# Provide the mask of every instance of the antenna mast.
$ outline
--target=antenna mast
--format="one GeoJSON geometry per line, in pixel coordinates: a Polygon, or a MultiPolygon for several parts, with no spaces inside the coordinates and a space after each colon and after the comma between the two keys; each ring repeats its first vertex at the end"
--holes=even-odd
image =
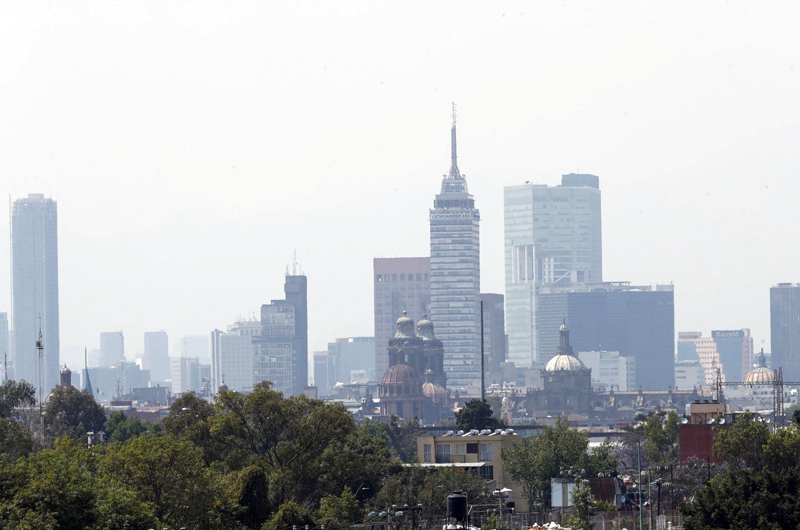
{"type": "Polygon", "coordinates": [[[43,348],[44,350],[43,342],[41,324],[41,316],[39,318],[40,324],[38,339],[36,342],[36,348],[38,351],[39,384],[38,392],[41,429],[41,436],[44,437],[43,412],[43,398],[42,400],[44,382],[43,371],[43,348]]]}

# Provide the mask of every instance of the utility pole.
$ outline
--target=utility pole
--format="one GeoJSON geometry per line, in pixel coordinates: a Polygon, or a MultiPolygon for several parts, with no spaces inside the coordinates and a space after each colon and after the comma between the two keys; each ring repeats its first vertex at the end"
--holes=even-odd
{"type": "Polygon", "coordinates": [[[638,505],[639,509],[639,526],[640,530],[643,530],[642,498],[641,477],[641,460],[640,443],[640,439],[637,438],[637,451],[638,473],[638,477],[637,481],[639,501],[638,505]]]}

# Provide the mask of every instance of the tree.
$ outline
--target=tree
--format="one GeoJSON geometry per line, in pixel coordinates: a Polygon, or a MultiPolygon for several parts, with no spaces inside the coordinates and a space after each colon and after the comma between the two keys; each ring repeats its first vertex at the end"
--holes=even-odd
{"type": "Polygon", "coordinates": [[[206,464],[221,460],[228,454],[228,445],[223,435],[214,429],[217,418],[217,412],[212,404],[198,396],[193,392],[188,392],[181,395],[170,407],[170,414],[162,420],[164,430],[172,435],[189,440],[203,451],[203,457],[206,464]]]}
{"type": "Polygon", "coordinates": [[[492,408],[485,400],[473,399],[466,402],[461,410],[456,413],[456,421],[458,429],[466,431],[473,429],[483,430],[486,429],[495,429],[505,427],[505,422],[495,418],[492,408]]]}
{"type": "Polygon", "coordinates": [[[572,495],[573,508],[575,512],[570,518],[572,527],[581,530],[592,530],[591,518],[598,513],[599,510],[593,497],[587,481],[583,480],[578,480],[575,484],[572,495]]]}
{"type": "Polygon", "coordinates": [[[0,465],[0,527],[6,528],[54,530],[58,529],[77,528],[93,530],[144,530],[156,527],[157,522],[150,512],[148,505],[142,504],[126,489],[100,487],[96,477],[95,460],[102,455],[95,450],[87,449],[83,444],[67,438],[56,443],[56,448],[31,455],[12,464],[0,465]]]}
{"type": "Polygon", "coordinates": [[[134,437],[155,430],[152,422],[140,420],[137,416],[126,416],[124,412],[120,411],[114,411],[107,420],[106,431],[106,439],[110,442],[125,442],[134,437]]]}
{"type": "Polygon", "coordinates": [[[13,461],[27,455],[33,451],[34,443],[32,435],[29,429],[16,421],[8,419],[0,419],[0,459],[7,461],[13,461]]]}
{"type": "Polygon", "coordinates": [[[684,527],[690,530],[704,530],[728,528],[796,528],[800,525],[800,505],[796,501],[800,486],[800,463],[797,458],[800,448],[800,431],[795,425],[772,434],[761,424],[750,419],[740,419],[735,424],[719,432],[714,448],[715,457],[723,464],[716,475],[695,493],[693,502],[683,504],[681,510],[685,516],[684,527]]]}
{"type": "Polygon", "coordinates": [[[320,524],[324,524],[327,529],[341,529],[350,528],[352,523],[360,520],[362,513],[357,499],[354,493],[346,487],[339,496],[329,495],[322,498],[320,505],[320,509],[317,518],[320,524]]]}
{"type": "Polygon", "coordinates": [[[250,394],[244,395],[233,392],[221,392],[217,399],[220,416],[217,426],[218,432],[226,437],[235,449],[248,455],[254,463],[258,463],[271,473],[271,485],[270,492],[277,506],[288,500],[304,501],[311,496],[312,502],[319,498],[318,482],[323,462],[322,457],[329,447],[341,447],[356,429],[355,421],[342,404],[329,404],[302,396],[284,397],[282,393],[272,390],[270,382],[263,382],[256,385],[250,394]]]}
{"type": "Polygon", "coordinates": [[[12,380],[6,380],[0,387],[0,418],[10,419],[16,417],[15,409],[24,406],[33,407],[36,402],[36,391],[34,387],[26,381],[17,382],[12,380]]]}
{"type": "Polygon", "coordinates": [[[141,436],[134,438],[124,445],[116,444],[111,445],[102,463],[102,472],[109,487],[123,487],[135,493],[138,501],[150,505],[156,518],[164,525],[178,527],[184,526],[194,528],[221,528],[232,522],[223,522],[221,513],[232,513],[236,510],[221,509],[221,505],[233,501],[223,497],[211,470],[204,465],[202,451],[189,442],[168,434],[161,436],[141,436]]]}
{"type": "Polygon", "coordinates": [[[316,526],[308,511],[292,501],[290,501],[283,504],[276,514],[271,519],[262,526],[263,530],[285,530],[290,529],[296,526],[298,529],[303,528],[307,525],[312,526],[316,526]]]}
{"type": "Polygon", "coordinates": [[[259,466],[254,465],[239,471],[235,485],[234,494],[238,503],[243,509],[237,518],[247,529],[259,529],[268,519],[271,512],[268,500],[269,494],[267,476],[259,466]]]}
{"type": "Polygon", "coordinates": [[[588,435],[571,429],[566,418],[558,417],[555,426],[542,428],[537,435],[525,438],[511,447],[502,451],[502,456],[506,469],[511,475],[513,479],[522,483],[524,493],[532,509],[550,509],[550,482],[552,478],[561,476],[565,471],[571,470],[579,472],[583,470],[583,476],[594,476],[599,472],[604,472],[616,469],[617,462],[608,445],[598,448],[592,453],[588,453],[588,435]]]}
{"type": "Polygon", "coordinates": [[[417,419],[404,422],[396,416],[392,415],[389,422],[380,425],[384,430],[386,438],[392,451],[395,456],[405,463],[412,463],[417,461],[417,454],[416,439],[422,433],[417,419]]]}
{"type": "Polygon", "coordinates": [[[104,409],[98,404],[90,393],[79,390],[72,386],[66,387],[58,386],[51,393],[45,406],[44,417],[45,430],[53,438],[64,436],[68,436],[79,439],[84,438],[87,432],[103,431],[106,421],[104,409]]]}

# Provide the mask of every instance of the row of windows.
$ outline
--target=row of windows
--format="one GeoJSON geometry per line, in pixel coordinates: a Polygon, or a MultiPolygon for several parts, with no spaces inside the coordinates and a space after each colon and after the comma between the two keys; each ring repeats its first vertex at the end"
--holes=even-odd
{"type": "Polygon", "coordinates": [[[383,274],[385,275],[377,274],[375,282],[404,282],[408,281],[411,282],[415,281],[420,282],[424,280],[427,281],[429,280],[429,273],[407,273],[409,274],[402,273],[398,274],[394,274],[383,274]]]}
{"type": "MultiPolygon", "coordinates": [[[[493,443],[455,443],[455,444],[444,443],[442,444],[437,444],[435,449],[436,463],[451,463],[451,451],[454,445],[454,454],[459,455],[464,455],[470,453],[478,453],[478,459],[482,462],[489,462],[493,460],[493,443]]],[[[423,451],[423,458],[424,462],[431,462],[431,444],[424,444],[423,451]]]]}

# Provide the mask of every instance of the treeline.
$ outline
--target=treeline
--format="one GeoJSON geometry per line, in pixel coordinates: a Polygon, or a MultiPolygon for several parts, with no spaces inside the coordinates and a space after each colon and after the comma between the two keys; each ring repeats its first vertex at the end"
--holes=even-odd
{"type": "Polygon", "coordinates": [[[164,420],[152,424],[114,411],[107,422],[103,410],[90,395],[72,388],[57,388],[46,403],[43,417],[39,416],[32,387],[24,383],[8,382],[0,388],[0,529],[55,529],[130,530],[160,528],[288,530],[296,526],[346,528],[365,519],[365,514],[408,503],[425,503],[426,509],[418,516],[431,519],[444,516],[446,493],[455,490],[469,491],[473,499],[489,496],[484,482],[475,476],[455,471],[434,474],[403,466],[404,462],[416,462],[416,436],[421,433],[415,423],[357,424],[343,406],[300,397],[285,397],[264,382],[247,395],[224,391],[211,403],[190,394],[177,399],[164,420]],[[107,441],[87,448],[87,431],[106,431],[107,441]]]}

